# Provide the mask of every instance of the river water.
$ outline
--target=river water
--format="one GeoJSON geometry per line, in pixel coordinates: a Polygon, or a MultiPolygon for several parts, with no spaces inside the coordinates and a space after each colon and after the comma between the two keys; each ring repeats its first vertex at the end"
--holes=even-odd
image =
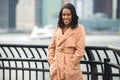
{"type": "MultiPolygon", "coordinates": [[[[19,34],[21,33],[13,34],[8,33],[6,34],[0,34],[0,43],[7,44],[5,43],[13,44],[17,43],[18,44],[33,44],[44,45],[48,45],[50,41],[50,38],[46,38],[38,39],[40,38],[32,39],[30,36],[30,34],[24,34],[26,33],[19,34]]],[[[98,33],[100,34],[95,34],[91,35],[90,33],[90,35],[86,35],[86,46],[91,45],[92,46],[96,45],[101,46],[111,46],[120,47],[120,33],[119,35],[117,34],[118,35],[114,34],[104,34],[98,33]]]]}

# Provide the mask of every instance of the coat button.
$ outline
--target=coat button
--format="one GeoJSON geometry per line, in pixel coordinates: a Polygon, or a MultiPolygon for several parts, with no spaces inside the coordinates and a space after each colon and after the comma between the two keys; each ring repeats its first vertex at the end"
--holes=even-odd
{"type": "Polygon", "coordinates": [[[63,51],[64,51],[63,47],[62,50],[63,51]]]}

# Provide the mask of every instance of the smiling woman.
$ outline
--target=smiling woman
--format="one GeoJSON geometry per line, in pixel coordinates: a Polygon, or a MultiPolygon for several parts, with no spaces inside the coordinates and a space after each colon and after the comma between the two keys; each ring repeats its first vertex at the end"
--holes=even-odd
{"type": "Polygon", "coordinates": [[[48,47],[48,53],[47,57],[48,61],[50,64],[50,80],[83,80],[83,78],[79,63],[83,57],[84,56],[85,42],[85,35],[84,26],[83,26],[80,24],[78,24],[78,17],[76,13],[75,7],[70,3],[69,3],[65,5],[64,5],[60,11],[59,16],[58,25],[56,27],[54,32],[50,43],[48,47]]]}

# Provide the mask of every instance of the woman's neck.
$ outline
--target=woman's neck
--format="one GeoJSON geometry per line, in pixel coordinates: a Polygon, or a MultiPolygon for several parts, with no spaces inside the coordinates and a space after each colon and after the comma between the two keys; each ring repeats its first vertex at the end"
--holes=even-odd
{"type": "Polygon", "coordinates": [[[62,34],[63,34],[71,27],[69,26],[64,26],[62,29],[62,34]]]}

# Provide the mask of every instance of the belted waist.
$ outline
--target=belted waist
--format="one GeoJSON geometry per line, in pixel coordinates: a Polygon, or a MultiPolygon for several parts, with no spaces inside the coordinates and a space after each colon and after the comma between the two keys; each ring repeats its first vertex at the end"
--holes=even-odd
{"type": "Polygon", "coordinates": [[[58,52],[69,54],[73,54],[75,51],[75,49],[71,47],[59,47],[55,50],[58,52]]]}

